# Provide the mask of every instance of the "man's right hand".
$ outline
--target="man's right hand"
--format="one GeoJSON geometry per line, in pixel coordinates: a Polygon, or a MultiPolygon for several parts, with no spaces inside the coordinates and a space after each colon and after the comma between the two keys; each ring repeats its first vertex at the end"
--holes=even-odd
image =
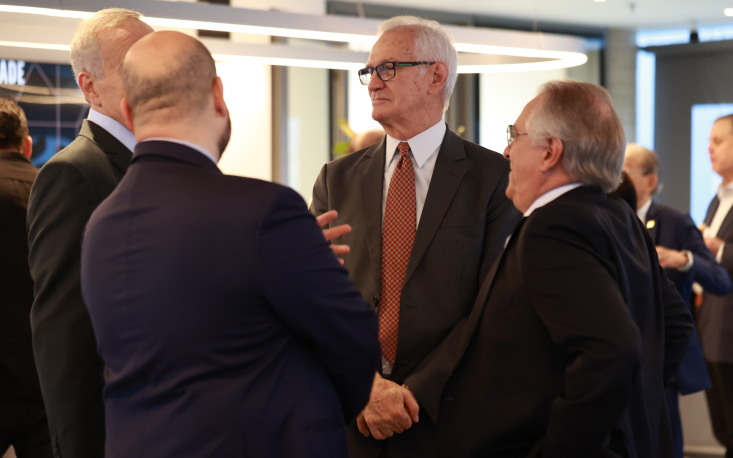
{"type": "MultiPolygon", "coordinates": [[[[323,234],[326,241],[330,241],[351,232],[351,226],[347,224],[342,224],[331,228],[327,228],[327,225],[338,217],[338,212],[335,210],[330,210],[316,217],[317,224],[323,228],[323,234]]],[[[349,245],[341,244],[330,244],[331,248],[334,253],[342,264],[345,262],[338,256],[349,253],[350,249],[349,245]]]]}
{"type": "Polygon", "coordinates": [[[369,402],[357,418],[357,425],[360,432],[366,437],[373,437],[378,440],[382,440],[409,429],[415,423],[419,421],[419,406],[413,394],[405,387],[383,378],[377,372],[375,376],[369,402]]]}

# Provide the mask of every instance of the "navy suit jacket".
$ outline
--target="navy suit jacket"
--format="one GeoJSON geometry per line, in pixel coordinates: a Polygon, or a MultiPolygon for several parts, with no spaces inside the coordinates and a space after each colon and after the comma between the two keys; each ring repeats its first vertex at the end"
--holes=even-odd
{"type": "Polygon", "coordinates": [[[289,188],[259,180],[223,175],[210,158],[195,150],[175,142],[151,141],[138,144],[132,164],[117,189],[96,210],[88,223],[82,250],[82,287],[105,368],[106,457],[121,457],[347,457],[345,424],[354,418],[367,401],[378,358],[377,321],[373,310],[365,303],[338,262],[300,196],[289,188]]]}
{"type": "Polygon", "coordinates": [[[658,264],[656,252],[639,219],[623,200],[608,196],[598,188],[581,185],[533,212],[515,231],[501,257],[486,278],[469,318],[456,328],[455,339],[438,348],[432,358],[453,360],[456,367],[440,397],[440,410],[431,414],[437,416],[441,456],[467,457],[520,458],[539,456],[546,458],[594,458],[620,456],[635,458],[665,458],[673,455],[663,384],[674,377],[693,325],[687,307],[658,264]]]}
{"type": "MultiPolygon", "coordinates": [[[[708,292],[720,295],[728,294],[732,286],[731,279],[724,267],[717,263],[711,252],[706,248],[701,234],[690,217],[672,208],[652,202],[646,216],[647,229],[655,245],[677,250],[689,250],[693,256],[693,265],[689,271],[683,272],[677,269],[665,268],[665,273],[674,283],[684,300],[690,303],[692,284],[697,281],[708,292]]],[[[686,354],[681,364],[677,379],[679,391],[684,395],[709,388],[710,384],[700,342],[696,332],[692,334],[686,354]]]]}

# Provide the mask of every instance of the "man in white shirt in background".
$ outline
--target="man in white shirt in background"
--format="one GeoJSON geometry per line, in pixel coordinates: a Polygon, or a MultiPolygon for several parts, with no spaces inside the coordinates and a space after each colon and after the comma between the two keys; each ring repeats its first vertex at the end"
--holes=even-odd
{"type": "MultiPolygon", "coordinates": [[[[704,353],[712,383],[712,388],[706,392],[709,409],[715,437],[726,449],[726,458],[733,458],[733,295],[720,296],[704,291],[702,304],[697,316],[704,353]]],[[[733,268],[733,251],[726,245],[733,241],[733,214],[729,211],[733,205],[733,114],[717,118],[710,132],[708,149],[713,170],[722,177],[722,182],[708,209],[704,222],[704,238],[706,245],[716,258],[730,273],[733,268]]]]}

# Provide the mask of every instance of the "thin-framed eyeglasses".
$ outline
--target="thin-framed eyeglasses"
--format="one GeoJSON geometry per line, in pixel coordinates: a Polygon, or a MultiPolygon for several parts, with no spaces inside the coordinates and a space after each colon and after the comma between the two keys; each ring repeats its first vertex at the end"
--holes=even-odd
{"type": "Polygon", "coordinates": [[[524,135],[530,135],[526,132],[523,132],[517,131],[514,125],[508,125],[506,132],[507,134],[507,142],[509,146],[517,139],[517,137],[524,135]]]}
{"type": "Polygon", "coordinates": [[[424,65],[431,65],[436,62],[420,61],[416,62],[386,62],[376,66],[363,68],[358,71],[359,79],[362,85],[367,85],[370,83],[373,73],[376,72],[380,80],[385,81],[393,79],[396,75],[396,67],[404,67],[424,65]]]}

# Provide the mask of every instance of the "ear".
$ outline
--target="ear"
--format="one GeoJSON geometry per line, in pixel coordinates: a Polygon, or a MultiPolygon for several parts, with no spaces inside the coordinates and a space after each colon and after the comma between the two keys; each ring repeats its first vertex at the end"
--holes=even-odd
{"type": "Polygon", "coordinates": [[[652,173],[648,175],[649,183],[649,189],[650,193],[654,191],[658,184],[659,179],[657,175],[652,173]]]}
{"type": "Polygon", "coordinates": [[[85,98],[89,104],[93,107],[100,105],[100,98],[96,90],[96,85],[95,87],[96,80],[88,71],[83,71],[78,74],[77,78],[77,82],[84,95],[85,98]]]}
{"type": "Polygon", "coordinates": [[[32,154],[32,151],[33,141],[31,136],[26,136],[23,141],[21,148],[21,153],[26,156],[26,157],[31,158],[32,154]]]}
{"type": "Polygon", "coordinates": [[[126,97],[126,96],[121,99],[120,104],[121,111],[122,113],[125,126],[132,132],[134,133],[134,122],[133,113],[131,108],[126,97]]]}
{"type": "Polygon", "coordinates": [[[222,116],[228,116],[228,109],[225,102],[223,92],[223,83],[220,77],[216,76],[213,82],[212,89],[213,100],[215,113],[222,116]]]}
{"type": "Polygon", "coordinates": [[[542,162],[540,168],[542,172],[546,172],[560,165],[564,150],[564,146],[561,139],[554,137],[547,137],[548,144],[542,158],[542,162]]]}
{"type": "Polygon", "coordinates": [[[446,84],[448,76],[449,71],[447,65],[443,62],[439,61],[434,64],[434,68],[432,72],[432,77],[429,90],[429,94],[433,94],[441,92],[444,88],[446,84]]]}

